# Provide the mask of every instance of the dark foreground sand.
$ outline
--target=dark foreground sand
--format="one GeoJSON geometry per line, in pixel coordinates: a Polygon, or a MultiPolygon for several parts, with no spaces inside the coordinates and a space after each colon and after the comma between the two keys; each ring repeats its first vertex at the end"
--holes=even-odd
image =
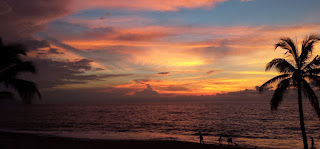
{"type": "Polygon", "coordinates": [[[0,149],[247,149],[243,148],[234,146],[225,146],[227,145],[221,146],[219,145],[201,144],[187,142],[173,141],[165,141],[143,140],[139,141],[135,140],[103,140],[83,139],[65,138],[59,137],[38,135],[32,134],[11,133],[5,132],[0,132],[0,149]]]}

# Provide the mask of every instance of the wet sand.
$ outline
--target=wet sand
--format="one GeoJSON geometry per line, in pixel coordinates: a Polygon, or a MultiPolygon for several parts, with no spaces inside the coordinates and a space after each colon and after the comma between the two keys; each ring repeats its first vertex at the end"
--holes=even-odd
{"type": "Polygon", "coordinates": [[[84,139],[66,138],[60,137],[43,135],[29,134],[5,132],[0,132],[0,148],[3,149],[181,149],[179,148],[188,149],[248,149],[242,147],[222,145],[203,144],[199,144],[190,142],[172,141],[154,140],[106,140],[84,139]]]}

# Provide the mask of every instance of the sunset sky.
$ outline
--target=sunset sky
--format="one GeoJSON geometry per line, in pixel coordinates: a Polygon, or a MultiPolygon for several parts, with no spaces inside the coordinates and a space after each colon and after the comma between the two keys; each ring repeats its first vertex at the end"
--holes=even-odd
{"type": "MultiPolygon", "coordinates": [[[[307,34],[320,33],[320,0],[314,0],[154,0],[27,0],[0,0],[0,34],[6,42],[22,42],[29,48],[28,57],[38,65],[39,73],[35,76],[23,76],[35,81],[44,95],[55,95],[55,98],[70,96],[77,91],[95,95],[100,94],[106,97],[123,96],[168,96],[213,95],[255,88],[277,74],[275,71],[264,72],[265,64],[276,57],[284,57],[283,50],[274,50],[274,44],[282,37],[291,37],[299,43],[307,34]]],[[[320,53],[320,48],[316,48],[316,52],[320,53]]]]}

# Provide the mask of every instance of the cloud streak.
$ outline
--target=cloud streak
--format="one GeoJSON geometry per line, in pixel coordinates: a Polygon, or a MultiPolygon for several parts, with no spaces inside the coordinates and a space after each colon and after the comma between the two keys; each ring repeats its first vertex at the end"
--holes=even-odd
{"type": "Polygon", "coordinates": [[[42,89],[51,89],[60,86],[74,84],[85,84],[91,81],[103,81],[106,79],[114,77],[127,77],[133,75],[131,74],[88,74],[86,73],[92,71],[96,70],[90,65],[93,61],[86,59],[82,59],[74,61],[60,61],[49,59],[32,59],[35,63],[38,69],[39,70],[37,75],[33,75],[21,76],[35,81],[39,86],[42,89]]]}
{"type": "Polygon", "coordinates": [[[216,4],[221,3],[226,1],[228,0],[193,0],[183,1],[177,0],[173,1],[167,0],[133,0],[125,2],[119,1],[113,1],[97,0],[93,1],[85,0],[77,0],[73,5],[75,10],[76,9],[82,9],[103,8],[122,8],[134,10],[140,10],[165,11],[176,11],[181,8],[186,8],[190,9],[197,8],[211,8],[215,6],[216,4]]]}

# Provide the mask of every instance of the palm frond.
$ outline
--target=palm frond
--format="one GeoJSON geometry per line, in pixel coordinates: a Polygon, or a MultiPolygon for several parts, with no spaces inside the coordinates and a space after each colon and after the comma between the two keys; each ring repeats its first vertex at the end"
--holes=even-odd
{"type": "Polygon", "coordinates": [[[273,96],[270,102],[271,107],[271,111],[277,110],[278,106],[280,105],[283,100],[283,97],[285,93],[286,93],[290,86],[290,79],[284,79],[286,80],[282,80],[278,85],[275,91],[274,92],[273,96]]]}
{"type": "Polygon", "coordinates": [[[290,64],[287,60],[279,58],[276,58],[274,59],[268,63],[265,70],[268,71],[273,68],[275,68],[278,72],[283,73],[292,73],[296,70],[294,66],[290,64]]]}
{"type": "Polygon", "coordinates": [[[9,56],[13,56],[14,57],[20,54],[24,55],[28,55],[26,53],[26,47],[24,45],[20,44],[10,44],[4,47],[9,53],[9,56]]]}
{"type": "Polygon", "coordinates": [[[8,80],[8,85],[10,86],[18,92],[24,103],[28,104],[32,103],[32,99],[33,99],[35,95],[38,95],[39,99],[41,98],[41,95],[34,82],[32,82],[20,79],[12,79],[8,80]]]}
{"type": "Polygon", "coordinates": [[[14,99],[14,94],[10,92],[6,91],[0,91],[0,99],[14,99]]]}
{"type": "Polygon", "coordinates": [[[317,97],[313,90],[309,84],[306,80],[302,79],[301,83],[302,87],[302,90],[305,96],[309,99],[310,103],[317,114],[319,119],[320,119],[320,111],[319,102],[317,97]]]}
{"type": "Polygon", "coordinates": [[[265,90],[271,85],[275,82],[280,80],[280,81],[289,77],[291,75],[289,74],[283,74],[278,76],[277,76],[264,83],[264,84],[260,86],[259,91],[261,93],[265,90]]]}
{"type": "Polygon", "coordinates": [[[308,74],[310,75],[305,75],[304,78],[306,78],[310,80],[311,82],[315,83],[316,87],[320,88],[320,76],[314,75],[310,74],[312,75],[308,74]]]}
{"type": "Polygon", "coordinates": [[[28,61],[24,61],[18,56],[22,55],[26,55],[26,49],[24,45],[14,43],[16,44],[3,45],[1,37],[0,38],[0,81],[2,84],[3,82],[6,87],[11,87],[16,90],[19,94],[21,98],[24,103],[31,103],[34,96],[38,95],[39,99],[41,96],[38,89],[37,88],[35,83],[28,81],[16,78],[19,73],[23,72],[27,72],[36,73],[36,69],[32,62],[28,61]]]}
{"type": "Polygon", "coordinates": [[[13,65],[9,67],[2,70],[0,70],[0,80],[3,79],[8,79],[16,77],[19,73],[26,72],[36,73],[37,71],[35,65],[30,61],[26,61],[16,64],[13,65]]]}
{"type": "Polygon", "coordinates": [[[300,57],[300,61],[301,65],[305,62],[304,61],[308,59],[312,54],[314,46],[314,44],[320,40],[320,36],[316,35],[311,35],[307,37],[306,37],[303,42],[302,45],[301,53],[300,57]]]}
{"type": "Polygon", "coordinates": [[[24,46],[20,44],[12,44],[8,45],[4,45],[0,46],[0,69],[1,69],[8,66],[9,65],[18,63],[22,62],[18,55],[26,55],[26,51],[24,46]]]}
{"type": "Polygon", "coordinates": [[[318,55],[316,56],[315,57],[310,63],[309,63],[305,66],[304,67],[302,70],[305,71],[307,71],[317,67],[320,65],[320,56],[318,55]]]}
{"type": "Polygon", "coordinates": [[[297,65],[299,65],[298,55],[297,52],[298,54],[297,48],[293,41],[289,38],[286,37],[282,38],[279,40],[281,41],[276,44],[275,43],[275,48],[276,50],[279,46],[280,47],[284,49],[288,51],[284,54],[290,53],[293,57],[293,58],[296,62],[297,65]]]}
{"type": "Polygon", "coordinates": [[[312,75],[316,75],[320,74],[320,68],[316,68],[318,69],[311,69],[306,71],[305,73],[308,74],[312,75]]]}

